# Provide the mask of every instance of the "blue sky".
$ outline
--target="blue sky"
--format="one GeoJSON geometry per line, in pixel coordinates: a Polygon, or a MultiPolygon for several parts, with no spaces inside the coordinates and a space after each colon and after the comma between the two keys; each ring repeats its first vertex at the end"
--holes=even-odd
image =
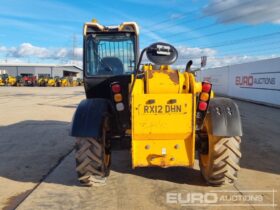
{"type": "Polygon", "coordinates": [[[280,51],[279,25],[280,16],[279,12],[280,6],[279,0],[159,0],[82,0],[78,1],[70,0],[0,0],[0,24],[1,28],[0,39],[0,62],[31,62],[54,63],[74,63],[81,64],[82,30],[83,23],[95,18],[103,25],[117,25],[124,21],[136,21],[140,27],[140,48],[144,47],[155,41],[165,41],[174,45],[179,49],[180,57],[179,64],[183,64],[187,58],[191,58],[198,62],[200,56],[207,55],[212,66],[225,65],[278,56],[280,51]],[[72,61],[73,36],[76,37],[75,61],[72,61]]]}

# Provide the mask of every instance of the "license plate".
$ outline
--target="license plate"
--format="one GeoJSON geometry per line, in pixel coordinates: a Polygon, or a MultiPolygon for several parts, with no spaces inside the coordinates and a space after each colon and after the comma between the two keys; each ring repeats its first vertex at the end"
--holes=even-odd
{"type": "Polygon", "coordinates": [[[169,104],[165,105],[144,105],[139,109],[143,109],[140,112],[143,114],[177,114],[175,113],[179,114],[183,112],[183,105],[177,104],[169,104]]]}

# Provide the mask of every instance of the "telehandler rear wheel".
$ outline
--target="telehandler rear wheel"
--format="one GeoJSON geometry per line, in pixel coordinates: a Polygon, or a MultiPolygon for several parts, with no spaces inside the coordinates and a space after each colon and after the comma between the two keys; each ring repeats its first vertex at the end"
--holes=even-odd
{"type": "Polygon", "coordinates": [[[241,156],[240,148],[241,138],[238,136],[225,137],[211,135],[208,131],[209,131],[211,127],[211,123],[210,116],[207,116],[205,120],[205,125],[202,132],[199,136],[200,147],[199,150],[199,163],[202,175],[207,182],[211,185],[216,186],[220,186],[226,184],[233,184],[237,178],[237,174],[240,169],[239,163],[241,156]]]}
{"type": "Polygon", "coordinates": [[[109,118],[105,117],[102,127],[102,136],[99,138],[77,138],[76,145],[76,156],[75,154],[76,162],[76,169],[78,176],[78,178],[81,184],[87,186],[100,185],[104,185],[106,181],[106,177],[109,176],[111,159],[110,142],[107,134],[109,130],[109,118]]]}

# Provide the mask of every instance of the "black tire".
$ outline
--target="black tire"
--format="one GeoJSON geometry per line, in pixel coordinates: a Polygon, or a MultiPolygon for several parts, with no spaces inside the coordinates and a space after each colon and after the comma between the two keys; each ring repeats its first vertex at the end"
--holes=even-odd
{"type": "Polygon", "coordinates": [[[102,135],[99,139],[93,138],[77,138],[76,143],[76,153],[75,157],[76,161],[76,169],[80,183],[83,185],[88,186],[104,185],[106,183],[106,179],[109,175],[110,171],[111,156],[110,147],[110,143],[107,135],[109,128],[108,118],[106,117],[104,120],[102,127],[102,135]]]}
{"type": "Polygon", "coordinates": [[[206,145],[207,149],[203,148],[199,150],[199,163],[202,175],[209,185],[218,186],[229,184],[233,184],[237,179],[238,172],[240,169],[240,162],[241,154],[240,150],[241,138],[238,136],[226,137],[222,137],[214,136],[208,133],[209,128],[210,120],[206,118],[206,125],[205,129],[206,133],[202,134],[200,140],[204,146],[206,145]]]}

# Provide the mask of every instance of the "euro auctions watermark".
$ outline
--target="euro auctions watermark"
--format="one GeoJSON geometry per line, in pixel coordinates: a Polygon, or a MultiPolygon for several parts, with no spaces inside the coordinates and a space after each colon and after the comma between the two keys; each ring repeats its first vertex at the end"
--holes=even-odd
{"type": "Polygon", "coordinates": [[[245,206],[243,207],[249,206],[276,207],[275,198],[277,191],[275,190],[214,190],[207,192],[194,192],[190,191],[174,192],[166,192],[166,203],[170,204],[174,204],[182,206],[217,206],[232,207],[236,206],[240,207],[245,206]]]}

